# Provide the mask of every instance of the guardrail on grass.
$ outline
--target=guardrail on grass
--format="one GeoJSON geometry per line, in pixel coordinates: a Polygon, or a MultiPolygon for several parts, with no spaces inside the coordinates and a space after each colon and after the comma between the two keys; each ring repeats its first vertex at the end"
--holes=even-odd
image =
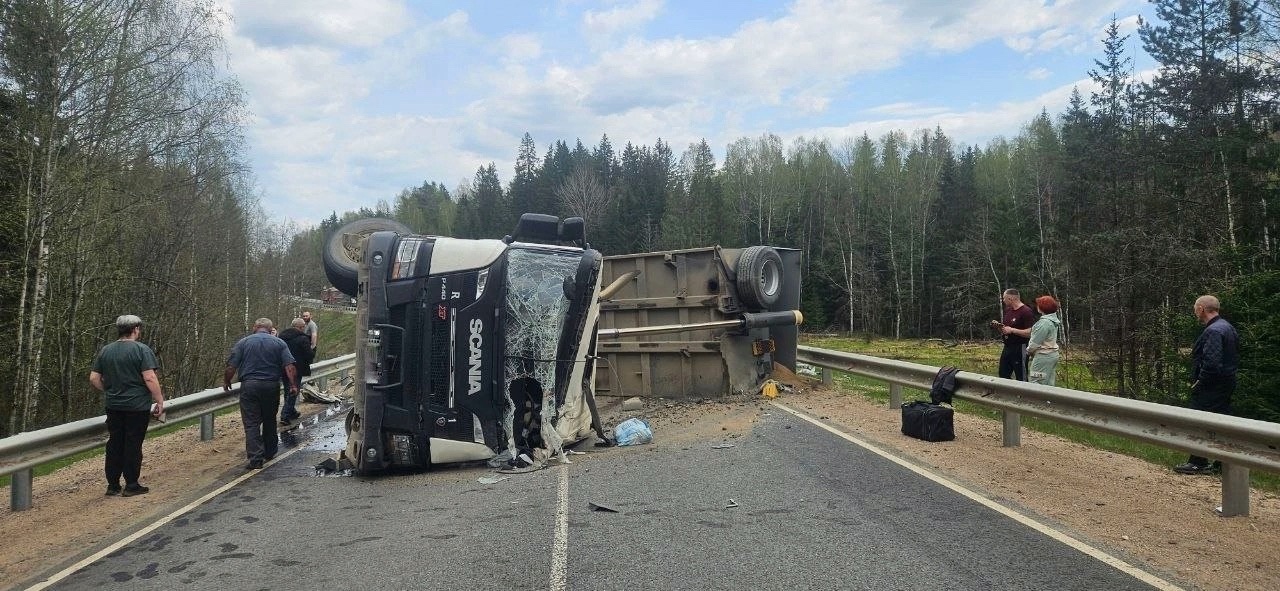
{"type": "MultiPolygon", "coordinates": [[[[1020,416],[1024,414],[1142,441],[1222,461],[1222,504],[1218,511],[1223,516],[1249,515],[1249,468],[1280,474],[1280,424],[1007,379],[962,371],[957,376],[957,398],[1002,410],[1004,447],[1020,446],[1020,416]]],[[[905,386],[928,391],[939,368],[851,353],[801,346],[797,357],[798,361],[823,368],[824,381],[830,381],[830,369],[889,382],[891,409],[902,404],[901,388],[905,386]]]]}
{"type": "MultiPolygon", "coordinates": [[[[0,476],[11,475],[10,500],[12,510],[17,511],[31,508],[34,467],[105,446],[106,427],[104,415],[28,432],[20,433],[0,440],[0,476]]],[[[166,413],[169,424],[199,417],[201,428],[201,439],[207,441],[213,438],[214,413],[238,404],[240,384],[236,383],[229,392],[219,387],[166,400],[166,413]]],[[[355,364],[355,354],[350,354],[312,364],[312,374],[304,379],[304,383],[315,382],[324,390],[328,377],[350,371],[355,364]]],[[[152,421],[148,431],[168,425],[152,421]]]]}

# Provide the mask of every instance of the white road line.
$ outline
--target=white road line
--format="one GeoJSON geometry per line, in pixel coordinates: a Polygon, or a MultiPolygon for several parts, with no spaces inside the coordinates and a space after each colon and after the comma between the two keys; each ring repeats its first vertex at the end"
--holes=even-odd
{"type": "Polygon", "coordinates": [[[774,406],[889,460],[1035,530],[1134,577],[1158,589],[1165,591],[1183,591],[1182,588],[1128,563],[1104,551],[1089,545],[1065,533],[1024,515],[978,493],[894,455],[875,445],[831,426],[802,412],[798,411],[778,402],[771,402],[774,406]]]}
{"type": "MultiPolygon", "coordinates": [[[[222,486],[119,541],[89,556],[27,589],[27,591],[40,591],[58,582],[79,570],[129,544],[175,519],[187,513],[241,483],[251,478],[263,470],[251,470],[222,486]]],[[[279,462],[303,448],[297,447],[279,455],[271,461],[265,464],[263,469],[279,462]]]]}
{"type": "Polygon", "coordinates": [[[550,591],[567,591],[568,517],[569,465],[560,465],[559,472],[558,497],[555,532],[552,549],[552,555],[549,587],[550,591]]]}

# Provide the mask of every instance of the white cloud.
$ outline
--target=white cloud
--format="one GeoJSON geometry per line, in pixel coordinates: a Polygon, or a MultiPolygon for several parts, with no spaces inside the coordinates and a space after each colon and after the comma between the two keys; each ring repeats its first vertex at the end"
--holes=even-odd
{"type": "Polygon", "coordinates": [[[639,0],[632,4],[619,6],[606,11],[597,11],[589,10],[584,13],[582,19],[583,27],[588,37],[609,37],[620,31],[635,29],[653,20],[660,12],[664,4],[663,0],[639,0]]]}
{"type": "Polygon", "coordinates": [[[227,5],[236,16],[237,30],[240,34],[260,44],[304,44],[349,47],[373,47],[411,26],[408,9],[401,0],[363,0],[356,2],[345,0],[226,0],[227,5]]]}
{"type": "Polygon", "coordinates": [[[1048,78],[1051,74],[1050,70],[1040,67],[1031,70],[1026,73],[1026,78],[1030,80],[1043,80],[1048,78]]]}
{"type": "Polygon", "coordinates": [[[921,103],[909,102],[897,102],[878,106],[865,110],[868,114],[883,115],[893,117],[913,117],[933,115],[947,112],[947,108],[943,107],[929,106],[921,103]]]}
{"type": "MultiPolygon", "coordinates": [[[[1018,132],[1021,127],[1045,110],[1052,114],[1064,111],[1074,88],[1078,88],[1082,95],[1087,97],[1098,88],[1091,80],[1085,78],[1053,89],[1029,100],[1005,102],[990,108],[978,108],[966,110],[945,109],[932,112],[888,105],[880,109],[891,117],[858,121],[845,125],[798,130],[785,134],[784,140],[799,137],[824,137],[835,141],[867,134],[874,138],[892,131],[941,128],[953,140],[970,144],[981,144],[997,136],[1010,136],[1018,132]]],[[[913,106],[909,103],[897,105],[913,106]]]]}

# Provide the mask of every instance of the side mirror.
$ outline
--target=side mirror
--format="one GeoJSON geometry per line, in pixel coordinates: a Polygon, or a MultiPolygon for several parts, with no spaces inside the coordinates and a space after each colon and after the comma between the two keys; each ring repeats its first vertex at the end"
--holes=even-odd
{"type": "Polygon", "coordinates": [[[585,243],[585,222],[583,218],[579,217],[571,217],[563,220],[559,229],[559,236],[561,241],[572,242],[580,244],[585,243]]]}
{"type": "Polygon", "coordinates": [[[524,213],[520,217],[516,228],[512,235],[513,241],[524,239],[548,241],[555,241],[559,239],[559,232],[560,220],[555,216],[546,214],[524,213]]]}

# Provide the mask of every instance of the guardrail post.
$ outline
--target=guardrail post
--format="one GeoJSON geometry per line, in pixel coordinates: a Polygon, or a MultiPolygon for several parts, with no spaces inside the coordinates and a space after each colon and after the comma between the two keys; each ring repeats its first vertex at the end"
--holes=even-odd
{"type": "Polygon", "coordinates": [[[318,389],[322,392],[328,392],[328,376],[317,378],[316,382],[318,389]]]}
{"type": "Polygon", "coordinates": [[[902,405],[902,388],[900,384],[896,383],[889,383],[889,409],[899,409],[902,405]]]}
{"type": "Polygon", "coordinates": [[[1015,412],[1007,411],[1002,411],[1002,424],[1003,430],[1002,445],[1005,447],[1016,447],[1020,446],[1020,414],[1015,412]]]}
{"type": "Polygon", "coordinates": [[[11,476],[11,511],[20,511],[30,509],[32,502],[33,472],[31,468],[27,468],[14,472],[11,476]]]}
{"type": "Polygon", "coordinates": [[[831,385],[833,382],[833,372],[828,368],[821,368],[821,378],[822,384],[827,385],[831,385]]]}
{"type": "Polygon", "coordinates": [[[211,441],[214,437],[214,413],[205,413],[200,416],[200,435],[202,441],[211,441]]]}
{"type": "Polygon", "coordinates": [[[1217,511],[1222,517],[1249,516],[1249,468],[1226,463],[1222,463],[1222,505],[1217,511]]]}

